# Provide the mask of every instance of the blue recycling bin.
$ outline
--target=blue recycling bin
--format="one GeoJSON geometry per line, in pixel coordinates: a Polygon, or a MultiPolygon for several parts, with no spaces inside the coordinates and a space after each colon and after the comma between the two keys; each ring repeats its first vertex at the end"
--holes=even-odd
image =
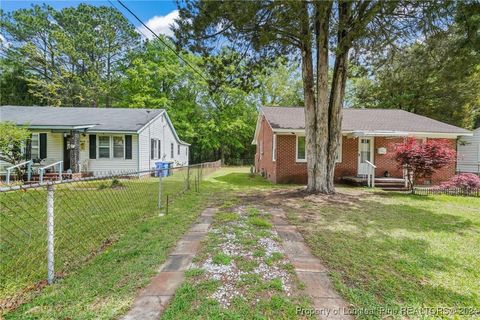
{"type": "Polygon", "coordinates": [[[170,169],[172,164],[171,162],[167,162],[157,161],[159,162],[155,162],[155,176],[158,177],[161,175],[162,177],[166,177],[171,175],[171,171],[170,169]]]}

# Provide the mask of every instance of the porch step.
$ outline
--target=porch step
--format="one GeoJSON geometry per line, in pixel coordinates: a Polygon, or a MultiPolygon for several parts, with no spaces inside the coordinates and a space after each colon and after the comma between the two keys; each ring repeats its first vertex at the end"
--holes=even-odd
{"type": "Polygon", "coordinates": [[[393,191],[406,192],[410,191],[410,189],[403,186],[388,186],[386,187],[380,187],[382,190],[387,191],[393,191]]]}
{"type": "Polygon", "coordinates": [[[376,183],[404,183],[404,179],[400,178],[386,177],[376,177],[375,180],[376,183]]]}
{"type": "MultiPolygon", "coordinates": [[[[43,176],[43,180],[46,181],[54,181],[58,180],[58,173],[45,173],[43,176]]],[[[38,174],[36,174],[31,176],[31,180],[26,182],[32,183],[35,183],[39,181],[40,177],[38,174]]],[[[69,179],[73,176],[71,175],[73,174],[65,173],[66,172],[62,173],[62,178],[65,179],[69,179]]]]}
{"type": "Polygon", "coordinates": [[[400,178],[382,177],[377,177],[379,178],[375,178],[375,187],[380,188],[383,190],[388,191],[408,191],[408,188],[405,187],[405,182],[404,180],[400,178]]]}
{"type": "Polygon", "coordinates": [[[379,181],[375,181],[375,186],[379,187],[398,186],[403,186],[405,185],[404,181],[398,182],[389,182],[379,181]]]}
{"type": "MultiPolygon", "coordinates": [[[[390,177],[375,177],[375,187],[380,188],[387,191],[407,191],[410,189],[405,188],[405,184],[404,179],[400,178],[390,177]]],[[[346,177],[341,178],[344,182],[356,185],[365,186],[367,185],[367,179],[362,177],[355,177],[350,176],[346,177]]]]}

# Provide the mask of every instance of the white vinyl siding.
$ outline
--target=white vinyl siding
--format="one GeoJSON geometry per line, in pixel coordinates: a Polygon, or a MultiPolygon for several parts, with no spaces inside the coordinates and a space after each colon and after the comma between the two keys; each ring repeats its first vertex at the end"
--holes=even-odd
{"type": "MultiPolygon", "coordinates": [[[[187,165],[188,163],[188,152],[181,152],[178,154],[174,151],[173,158],[170,149],[172,143],[175,145],[179,144],[183,148],[188,150],[188,146],[179,143],[179,142],[175,137],[174,133],[167,120],[164,113],[163,114],[153,121],[139,133],[139,166],[140,170],[148,170],[154,168],[157,161],[173,161],[174,166],[187,165]],[[150,139],[155,139],[159,141],[155,151],[157,152],[156,159],[151,159],[150,154],[151,150],[150,139]]],[[[135,148],[133,152],[137,152],[135,148]]]]}
{"type": "Polygon", "coordinates": [[[99,139],[102,139],[111,141],[113,136],[114,137],[122,136],[124,148],[125,148],[125,134],[105,134],[101,133],[95,134],[97,137],[97,148],[96,159],[89,159],[89,134],[84,135],[80,134],[80,143],[81,147],[80,152],[80,170],[85,171],[92,172],[96,175],[102,175],[106,174],[130,171],[134,171],[138,169],[138,135],[134,133],[131,134],[132,138],[132,159],[125,159],[125,149],[124,149],[122,158],[117,158],[113,157],[113,147],[110,148],[112,156],[107,158],[99,158],[99,139]],[[104,137],[106,138],[99,138],[104,137]]]}
{"type": "Polygon", "coordinates": [[[473,132],[473,136],[463,137],[460,138],[457,147],[457,172],[474,173],[480,173],[480,127],[473,132]]]}

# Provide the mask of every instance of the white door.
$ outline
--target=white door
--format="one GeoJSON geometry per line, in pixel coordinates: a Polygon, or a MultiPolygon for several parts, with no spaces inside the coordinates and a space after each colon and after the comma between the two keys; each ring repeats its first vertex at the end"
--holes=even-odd
{"type": "Polygon", "coordinates": [[[365,162],[368,161],[374,163],[373,157],[374,153],[373,146],[374,148],[374,138],[372,137],[365,138],[359,137],[358,154],[358,175],[367,175],[370,169],[368,164],[365,162]]]}

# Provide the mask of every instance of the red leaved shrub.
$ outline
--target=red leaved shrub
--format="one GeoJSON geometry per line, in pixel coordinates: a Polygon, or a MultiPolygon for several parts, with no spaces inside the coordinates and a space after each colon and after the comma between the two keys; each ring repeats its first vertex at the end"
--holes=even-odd
{"type": "Polygon", "coordinates": [[[413,138],[408,138],[402,143],[396,144],[393,153],[393,157],[398,164],[400,168],[405,168],[409,173],[409,180],[411,188],[418,178],[422,178],[429,177],[437,170],[444,167],[455,160],[456,156],[456,151],[452,149],[448,141],[437,139],[424,142],[420,142],[413,138]]]}
{"type": "Polygon", "coordinates": [[[480,189],[480,178],[478,175],[471,173],[462,173],[464,174],[459,174],[453,177],[449,180],[441,184],[440,187],[445,188],[459,188],[465,191],[469,191],[473,190],[480,189]]]}

